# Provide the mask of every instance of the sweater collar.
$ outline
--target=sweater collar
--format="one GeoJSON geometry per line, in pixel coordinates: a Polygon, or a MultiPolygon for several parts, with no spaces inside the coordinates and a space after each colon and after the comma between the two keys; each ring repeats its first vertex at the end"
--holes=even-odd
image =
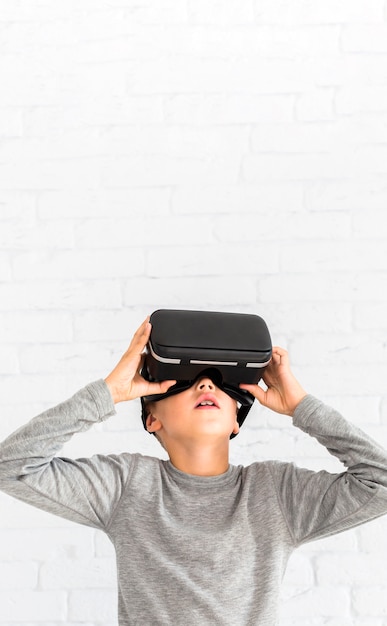
{"type": "Polygon", "coordinates": [[[178,483],[188,486],[189,485],[208,488],[211,487],[217,487],[229,484],[235,482],[236,478],[239,473],[239,467],[230,464],[226,472],[215,476],[200,476],[186,473],[178,469],[168,460],[163,462],[166,471],[170,477],[178,483]]]}

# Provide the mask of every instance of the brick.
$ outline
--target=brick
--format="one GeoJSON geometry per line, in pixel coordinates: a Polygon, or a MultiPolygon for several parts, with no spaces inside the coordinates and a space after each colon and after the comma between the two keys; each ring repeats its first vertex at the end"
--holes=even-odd
{"type": "Polygon", "coordinates": [[[336,97],[336,110],[339,115],[352,115],[357,113],[376,112],[384,113],[387,106],[387,87],[371,84],[367,89],[357,87],[353,85],[343,87],[336,97]]]}
{"type": "Polygon", "coordinates": [[[316,567],[317,583],[321,585],[343,585],[351,583],[359,587],[375,586],[379,585],[384,576],[385,568],[385,556],[373,552],[373,554],[341,554],[338,556],[334,554],[327,554],[318,556],[316,562],[316,567]]]}
{"type": "Polygon", "coordinates": [[[0,564],[0,581],[1,589],[34,589],[38,582],[38,563],[16,563],[4,562],[0,564]]]}
{"type": "Polygon", "coordinates": [[[284,599],[280,612],[280,617],[284,616],[298,618],[304,618],[309,615],[311,619],[317,614],[325,617],[346,618],[350,617],[350,595],[345,587],[333,586],[325,586],[327,587],[309,588],[299,588],[295,587],[292,595],[284,599]]]}
{"type": "Polygon", "coordinates": [[[287,59],[263,59],[258,65],[255,58],[231,59],[206,59],[198,57],[181,57],[177,55],[173,58],[162,58],[155,60],[143,60],[135,65],[132,69],[132,94],[146,94],[197,93],[228,93],[232,84],[232,91],[236,93],[261,94],[286,94],[303,92],[309,84],[314,74],[304,59],[291,60],[287,59]]]}
{"type": "MultiPolygon", "coordinates": [[[[148,26],[146,31],[142,30],[133,35],[134,44],[147,49],[142,52],[145,58],[167,57],[179,53],[184,56],[190,56],[194,55],[203,58],[220,58],[227,59],[265,56],[266,57],[278,57],[278,49],[281,44],[285,47],[285,42],[287,38],[288,46],[287,51],[289,56],[294,50],[293,46],[299,49],[306,44],[304,34],[300,32],[294,34],[293,39],[288,31],[276,31],[276,41],[274,41],[273,32],[265,27],[243,27],[231,28],[226,24],[220,24],[221,13],[225,6],[218,3],[216,14],[216,24],[210,24],[207,19],[196,20],[194,15],[191,15],[190,23],[168,25],[161,31],[159,27],[148,26]]],[[[235,26],[239,16],[243,20],[243,10],[240,10],[234,21],[235,26]]],[[[196,11],[198,5],[192,5],[192,9],[196,11]]]]}
{"type": "Polygon", "coordinates": [[[368,523],[365,526],[361,526],[357,531],[359,539],[359,546],[363,554],[364,553],[368,553],[372,555],[380,555],[385,554],[387,547],[387,519],[385,515],[368,523]]]}
{"type": "Polygon", "coordinates": [[[127,348],[134,333],[148,314],[152,312],[149,306],[143,306],[141,311],[133,311],[129,308],[125,308],[121,310],[78,311],[74,313],[74,331],[76,342],[115,341],[121,341],[123,351],[127,348]]]}
{"type": "Polygon", "coordinates": [[[387,424],[387,398],[384,393],[380,404],[380,413],[381,423],[383,424],[387,424]]]}
{"type": "Polygon", "coordinates": [[[108,128],[112,125],[143,124],[155,124],[163,122],[163,102],[161,97],[127,97],[123,96],[119,102],[111,102],[109,98],[103,97],[93,103],[93,107],[88,107],[85,102],[80,108],[73,103],[63,107],[60,103],[49,106],[37,106],[32,109],[26,110],[23,114],[23,132],[26,137],[40,137],[59,133],[66,129],[67,131],[81,128],[85,126],[94,129],[108,128]]]}
{"type": "MultiPolygon", "coordinates": [[[[68,522],[68,528],[27,528],[9,529],[3,528],[0,534],[0,556],[3,561],[19,562],[27,568],[30,561],[46,562],[66,560],[72,560],[75,568],[77,561],[91,559],[94,553],[94,531],[88,528],[68,522]]],[[[46,517],[59,523],[58,518],[46,515],[46,517]]],[[[26,510],[33,511],[34,509],[21,505],[26,510]]]]}
{"type": "Polygon", "coordinates": [[[313,565],[310,559],[305,555],[297,553],[293,553],[289,560],[283,582],[285,588],[288,583],[294,586],[301,585],[309,586],[313,584],[314,580],[313,565]]]}
{"type": "MultiPolygon", "coordinates": [[[[365,238],[369,240],[378,239],[385,239],[387,236],[387,218],[385,210],[378,211],[368,211],[366,215],[360,212],[354,213],[353,224],[353,229],[354,235],[358,238],[365,238]]],[[[370,245],[374,245],[372,242],[370,245]]]]}
{"type": "Polygon", "coordinates": [[[67,313],[38,311],[28,311],[21,313],[14,311],[9,311],[0,313],[0,340],[3,344],[8,343],[37,343],[64,342],[71,341],[73,335],[72,320],[71,313],[67,313]]]}
{"type": "Polygon", "coordinates": [[[257,5],[257,13],[261,23],[277,24],[325,24],[353,23],[368,21],[372,22],[381,20],[383,15],[383,3],[381,0],[373,3],[372,7],[364,0],[357,0],[353,2],[346,0],[337,5],[334,0],[330,0],[317,8],[312,6],[303,0],[298,0],[290,6],[282,3],[278,0],[274,3],[269,0],[261,0],[257,5]]]}
{"type": "Polygon", "coordinates": [[[384,393],[385,387],[385,378],[387,374],[387,366],[385,363],[379,364],[377,368],[373,368],[373,373],[372,377],[366,376],[364,367],[353,365],[346,366],[345,373],[343,377],[343,366],[332,363],[329,367],[323,367],[314,365],[300,366],[294,367],[294,372],[305,388],[309,389],[310,393],[323,398],[326,394],[348,396],[356,394],[359,389],[364,397],[371,396],[380,396],[384,393]]]}
{"type": "Polygon", "coordinates": [[[343,131],[339,125],[335,124],[324,124],[314,123],[306,124],[293,122],[286,124],[272,124],[268,123],[255,126],[251,137],[252,151],[256,153],[295,153],[332,152],[337,144],[343,131]]]}
{"type": "Polygon", "coordinates": [[[173,126],[167,125],[161,126],[150,125],[139,127],[133,126],[113,126],[104,132],[104,153],[111,154],[116,157],[126,156],[138,158],[142,156],[150,158],[162,157],[172,160],[176,158],[189,162],[191,160],[206,161],[232,155],[239,159],[245,154],[249,144],[249,129],[236,126],[221,127],[217,125],[210,127],[193,127],[186,125],[173,126]]]}
{"type": "MultiPolygon", "coordinates": [[[[357,530],[352,529],[339,534],[330,536],[321,541],[322,540],[316,540],[303,545],[297,550],[302,554],[306,554],[313,558],[320,554],[355,552],[358,548],[357,530]]],[[[362,528],[368,528],[368,523],[367,525],[362,528]]]]}
{"type": "Polygon", "coordinates": [[[366,272],[356,275],[350,272],[325,272],[320,273],[311,280],[311,276],[306,273],[288,274],[285,282],[282,275],[266,277],[259,281],[259,291],[262,302],[280,302],[284,300],[288,302],[314,302],[319,301],[340,302],[360,302],[369,298],[375,298],[376,293],[378,300],[385,301],[386,274],[377,275],[366,272]]]}
{"type": "Polygon", "coordinates": [[[123,96],[119,102],[112,102],[108,99],[104,102],[103,96],[91,109],[88,107],[83,107],[81,111],[80,121],[88,125],[92,125],[100,128],[107,127],[108,129],[113,125],[119,125],[124,126],[134,124],[161,124],[164,120],[164,115],[163,100],[161,96],[141,96],[140,93],[137,97],[123,96]]]}
{"type": "Polygon", "coordinates": [[[353,601],[356,613],[360,616],[372,616],[376,617],[380,616],[387,617],[387,600],[384,586],[379,586],[373,587],[366,585],[368,586],[359,588],[358,589],[353,601]]]}
{"type": "Polygon", "coordinates": [[[62,248],[73,247],[74,243],[73,230],[73,225],[68,222],[59,223],[47,222],[37,222],[34,224],[27,224],[17,221],[9,221],[2,222],[0,234],[0,245],[2,249],[18,250],[40,248],[62,248]]]}
{"type": "Polygon", "coordinates": [[[380,144],[381,145],[368,146],[362,146],[357,149],[357,156],[355,160],[355,166],[361,173],[362,176],[367,175],[379,175],[387,173],[387,166],[385,161],[387,160],[387,150],[385,146],[380,144]]]}
{"type": "Polygon", "coordinates": [[[40,572],[40,583],[42,589],[104,589],[115,588],[116,582],[116,567],[114,558],[96,558],[89,560],[77,560],[61,558],[57,560],[46,561],[41,567],[40,572]]]}
{"type": "MultiPolygon", "coordinates": [[[[173,0],[169,0],[165,1],[161,4],[155,0],[151,0],[150,2],[144,3],[144,6],[139,5],[134,12],[130,8],[126,14],[128,20],[133,20],[133,15],[137,22],[141,24],[178,23],[179,24],[186,21],[187,17],[187,12],[186,3],[177,3],[173,0]]],[[[117,6],[120,7],[122,6],[118,1],[117,6]]]]}
{"type": "Polygon", "coordinates": [[[176,248],[153,248],[149,253],[148,257],[146,274],[151,277],[192,276],[223,275],[233,276],[238,275],[246,276],[251,275],[255,276],[259,266],[260,272],[267,273],[277,272],[279,268],[279,254],[278,247],[269,244],[258,246],[237,245],[232,246],[226,245],[185,247],[178,264],[176,260],[176,248]],[[246,258],[250,260],[246,265],[246,258]]]}
{"type": "Polygon", "coordinates": [[[204,124],[219,125],[257,123],[257,124],[278,122],[279,123],[291,122],[293,118],[294,96],[285,94],[280,95],[240,94],[229,93],[225,94],[188,94],[173,94],[166,96],[164,105],[166,122],[170,124],[181,124],[200,125],[204,124]]]}
{"type": "Polygon", "coordinates": [[[305,300],[292,302],[287,299],[273,303],[268,302],[262,303],[256,308],[266,320],[276,343],[279,341],[278,336],[284,333],[288,336],[292,336],[296,333],[300,332],[317,334],[323,330],[328,333],[333,332],[348,332],[352,330],[352,305],[347,302],[338,302],[333,308],[330,303],[320,302],[305,302],[305,300]]]}
{"type": "Polygon", "coordinates": [[[385,449],[387,448],[387,425],[382,423],[383,424],[371,424],[367,426],[367,432],[372,439],[377,442],[385,449]]]}
{"type": "Polygon", "coordinates": [[[365,23],[363,24],[355,24],[347,25],[343,30],[341,39],[342,45],[342,49],[346,52],[369,53],[387,53],[387,28],[385,24],[377,23],[369,24],[365,23]]]}
{"type": "Polygon", "coordinates": [[[349,117],[343,125],[343,130],[347,135],[348,137],[351,136],[353,143],[357,145],[361,144],[362,146],[367,147],[366,144],[384,144],[387,136],[387,128],[385,124],[381,125],[381,120],[385,117],[373,116],[367,117],[360,114],[349,117]]]}
{"type": "Polygon", "coordinates": [[[80,127],[70,129],[63,135],[52,133],[36,137],[23,136],[23,141],[15,141],[11,143],[8,150],[8,154],[16,161],[36,161],[51,160],[55,163],[58,159],[67,159],[85,157],[89,157],[91,153],[97,156],[102,152],[105,153],[106,149],[102,150],[100,141],[93,129],[80,127]]]}
{"type": "Polygon", "coordinates": [[[114,554],[114,548],[110,540],[105,533],[101,531],[97,531],[95,534],[95,555],[98,557],[111,558],[114,554]]]}
{"type": "Polygon", "coordinates": [[[116,603],[117,605],[116,591],[102,590],[84,590],[70,592],[69,597],[69,612],[68,617],[69,619],[82,621],[87,620],[100,622],[106,620],[113,621],[116,617],[116,603]]]}
{"type": "Polygon", "coordinates": [[[135,301],[137,305],[152,307],[152,309],[161,308],[206,308],[214,310],[220,309],[225,310],[236,305],[241,306],[255,302],[255,282],[254,278],[228,277],[223,277],[218,278],[204,277],[199,280],[195,277],[156,279],[148,278],[139,280],[134,278],[126,281],[124,292],[124,303],[129,306],[135,301]]]}
{"type": "Polygon", "coordinates": [[[6,108],[0,107],[0,137],[3,138],[20,137],[22,134],[22,114],[21,110],[14,109],[10,108],[6,108]]]}
{"type": "Polygon", "coordinates": [[[90,158],[77,158],[73,156],[72,158],[63,159],[55,161],[45,160],[40,161],[30,160],[20,160],[16,163],[9,162],[0,164],[0,192],[3,190],[20,190],[25,191],[30,190],[34,191],[65,188],[66,189],[76,188],[80,186],[87,186],[90,188],[96,187],[96,181],[98,177],[95,164],[90,158]]]}
{"type": "Polygon", "coordinates": [[[144,188],[101,189],[97,190],[79,189],[75,192],[71,190],[51,191],[43,191],[38,198],[38,215],[47,220],[67,219],[71,220],[83,218],[107,218],[111,219],[118,218],[132,219],[150,215],[169,215],[170,190],[162,188],[144,188]]]}
{"type": "Polygon", "coordinates": [[[374,618],[370,617],[365,617],[357,616],[355,622],[351,622],[357,626],[384,626],[384,624],[383,619],[374,618]]]}
{"type": "Polygon", "coordinates": [[[11,220],[19,219],[29,223],[34,223],[36,216],[36,195],[28,191],[22,192],[16,190],[12,191],[2,190],[0,188],[0,220],[13,219],[11,220]]]}
{"type": "Polygon", "coordinates": [[[180,186],[174,193],[172,197],[172,207],[174,212],[180,214],[238,214],[250,213],[256,215],[266,216],[267,212],[278,211],[284,212],[283,202],[284,194],[287,199],[286,205],[289,212],[297,212],[301,210],[303,205],[303,192],[302,185],[297,183],[284,183],[280,188],[277,184],[247,185],[239,185],[231,186],[227,185],[217,186],[180,186]]]}
{"type": "Polygon", "coordinates": [[[335,118],[334,102],[335,90],[329,87],[322,87],[307,90],[305,93],[299,95],[295,107],[295,116],[297,121],[306,122],[326,122],[333,121],[335,118]]]}
{"type": "MultiPolygon", "coordinates": [[[[315,69],[316,73],[316,81],[318,85],[331,87],[335,85],[340,87],[345,86],[348,91],[352,90],[353,95],[359,94],[361,103],[362,99],[359,89],[359,85],[369,85],[371,94],[375,85],[376,90],[380,83],[380,76],[384,66],[383,61],[383,55],[343,55],[320,57],[317,61],[315,69]]],[[[337,95],[339,97],[342,92],[340,88],[337,95]]],[[[337,101],[335,111],[338,113],[337,101]]]]}
{"type": "Polygon", "coordinates": [[[11,267],[11,263],[8,255],[0,253],[0,281],[9,281],[11,278],[11,274],[12,272],[11,267]]]}
{"type": "Polygon", "coordinates": [[[354,306],[354,322],[355,328],[365,331],[378,330],[382,330],[387,328],[387,303],[383,302],[373,302],[367,303],[360,302],[354,306]]]}
{"type": "Polygon", "coordinates": [[[0,354],[0,375],[16,374],[20,371],[19,366],[18,351],[16,347],[10,346],[2,346],[0,354]]]}
{"type": "MultiPolygon", "coordinates": [[[[357,181],[353,180],[349,181],[321,181],[308,184],[305,190],[305,207],[312,211],[352,211],[355,217],[355,211],[364,211],[366,208],[368,216],[370,211],[383,211],[387,203],[387,186],[384,180],[360,177],[357,181]]],[[[375,229],[373,234],[377,235],[377,229],[375,229]]]]}
{"type": "Polygon", "coordinates": [[[69,131],[73,131],[80,128],[81,124],[79,112],[79,108],[74,104],[68,104],[66,107],[59,103],[49,106],[38,106],[28,109],[23,112],[23,135],[27,138],[40,138],[63,133],[64,130],[69,131]]]}
{"type": "MultiPolygon", "coordinates": [[[[38,346],[30,346],[20,349],[20,368],[23,373],[32,374],[43,374],[44,372],[54,374],[66,373],[71,369],[72,372],[84,372],[90,376],[92,372],[107,371],[110,362],[112,368],[121,356],[120,345],[114,346],[109,342],[109,345],[99,342],[96,344],[61,344],[38,346]]],[[[1,370],[1,360],[0,362],[0,372],[1,370]]]]}
{"type": "Polygon", "coordinates": [[[271,154],[246,156],[243,165],[243,174],[246,181],[251,183],[263,180],[306,181],[314,181],[322,179],[330,179],[355,178],[365,173],[363,167],[368,171],[373,168],[373,164],[366,164],[361,155],[355,155],[349,150],[342,154],[335,153],[325,154],[311,154],[307,155],[299,154],[271,154]]]}
{"type": "Polygon", "coordinates": [[[116,278],[140,275],[144,273],[145,264],[144,257],[144,252],[136,248],[129,247],[125,249],[89,251],[78,251],[74,250],[58,252],[28,252],[24,254],[19,254],[15,259],[13,265],[13,275],[16,280],[25,280],[29,279],[36,280],[70,280],[76,278],[83,280],[87,279],[102,280],[109,278],[116,278]]]}
{"type": "Polygon", "coordinates": [[[27,590],[19,591],[9,591],[0,593],[0,603],[2,620],[14,622],[17,621],[28,621],[32,618],[39,621],[49,620],[61,622],[66,618],[66,596],[64,592],[58,591],[31,591],[27,590]]]}
{"type": "Polygon", "coordinates": [[[108,249],[112,247],[119,248],[142,248],[145,243],[149,246],[169,246],[173,245],[182,246],[199,241],[203,243],[214,241],[214,236],[211,221],[207,216],[197,218],[185,217],[177,217],[169,222],[168,229],[164,228],[165,222],[164,218],[152,218],[132,220],[91,220],[76,227],[76,237],[77,245],[81,248],[108,249]]]}
{"type": "Polygon", "coordinates": [[[5,403],[14,404],[19,399],[28,398],[31,403],[45,401],[58,403],[66,397],[64,379],[59,375],[48,375],[43,377],[38,375],[22,376],[19,373],[14,375],[4,376],[3,380],[4,384],[0,390],[0,403],[5,403]]]}
{"type": "Polygon", "coordinates": [[[11,285],[0,285],[0,310],[9,311],[15,309],[20,311],[33,310],[61,310],[66,309],[71,311],[75,308],[84,309],[91,309],[97,307],[102,309],[121,308],[121,292],[118,281],[104,279],[99,281],[72,281],[57,282],[53,280],[33,283],[15,283],[11,285]]]}
{"type": "MultiPolygon", "coordinates": [[[[290,212],[277,212],[271,215],[266,215],[264,219],[259,215],[225,216],[219,223],[217,230],[217,235],[221,241],[238,241],[241,236],[242,228],[244,241],[273,241],[311,239],[346,239],[350,236],[351,226],[348,216],[338,213],[306,213],[298,212],[294,213],[290,212]]],[[[298,243],[298,250],[303,250],[304,244],[298,243]]]]}
{"type": "MultiPolygon", "coordinates": [[[[366,241],[358,242],[353,241],[343,241],[339,244],[327,242],[306,242],[301,245],[292,244],[283,246],[281,250],[281,265],[284,270],[291,272],[302,272],[309,271],[313,273],[323,271],[362,271],[365,266],[364,259],[367,258],[367,270],[375,270],[379,271],[387,269],[387,257],[383,240],[377,241],[366,241]]],[[[335,225],[332,220],[332,239],[335,239],[335,225]]],[[[326,215],[326,224],[330,223],[326,215]]]]}
{"type": "Polygon", "coordinates": [[[108,187],[156,186],[189,184],[194,180],[201,184],[216,183],[232,184],[237,182],[240,162],[240,156],[227,153],[214,158],[200,159],[193,157],[174,157],[153,155],[133,157],[119,158],[114,162],[108,163],[102,174],[103,184],[108,187]]]}
{"type": "Polygon", "coordinates": [[[223,2],[219,2],[219,0],[211,0],[207,2],[204,0],[199,0],[189,4],[189,18],[195,23],[219,25],[230,24],[248,24],[254,21],[253,1],[249,0],[242,5],[241,10],[230,0],[223,2]]]}

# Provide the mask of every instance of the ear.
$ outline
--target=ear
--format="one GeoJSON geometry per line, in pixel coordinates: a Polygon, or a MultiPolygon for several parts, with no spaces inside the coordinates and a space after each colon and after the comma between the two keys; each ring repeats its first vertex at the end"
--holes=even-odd
{"type": "Polygon", "coordinates": [[[146,425],[147,431],[151,433],[159,431],[161,428],[161,422],[151,413],[149,413],[146,419],[146,425]]]}

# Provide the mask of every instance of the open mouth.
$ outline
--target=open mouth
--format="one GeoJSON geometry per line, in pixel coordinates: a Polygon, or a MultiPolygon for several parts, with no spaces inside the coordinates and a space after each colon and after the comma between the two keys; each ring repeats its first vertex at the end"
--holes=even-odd
{"type": "Polygon", "coordinates": [[[201,396],[195,406],[195,409],[207,410],[209,409],[211,410],[220,408],[218,403],[215,397],[211,397],[207,395],[208,396],[201,396]]]}

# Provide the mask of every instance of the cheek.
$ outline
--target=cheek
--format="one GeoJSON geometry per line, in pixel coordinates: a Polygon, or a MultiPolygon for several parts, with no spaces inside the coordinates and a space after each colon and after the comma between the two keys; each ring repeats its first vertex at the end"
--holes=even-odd
{"type": "Polygon", "coordinates": [[[180,415],[186,410],[187,404],[182,392],[182,394],[177,394],[175,395],[160,401],[159,414],[163,418],[171,416],[180,415]]]}
{"type": "Polygon", "coordinates": [[[238,402],[229,396],[225,396],[227,397],[227,406],[230,411],[233,415],[236,415],[238,411],[238,402]]]}

